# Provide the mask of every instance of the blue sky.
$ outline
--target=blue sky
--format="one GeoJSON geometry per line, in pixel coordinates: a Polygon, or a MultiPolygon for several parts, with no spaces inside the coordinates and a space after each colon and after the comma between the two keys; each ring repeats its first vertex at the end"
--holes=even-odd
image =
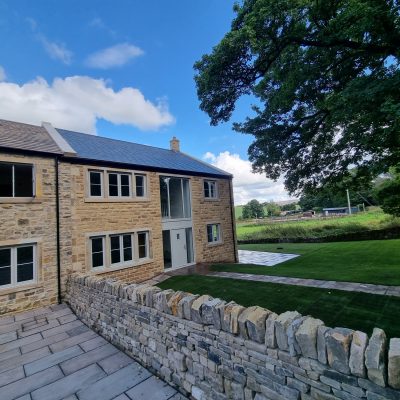
{"type": "MultiPolygon", "coordinates": [[[[233,16],[233,1],[201,0],[147,1],[84,1],[70,0],[0,1],[0,118],[38,124],[44,119],[59,127],[167,148],[170,138],[175,134],[181,141],[181,149],[196,157],[204,159],[235,174],[235,200],[239,205],[255,197],[263,201],[272,199],[281,200],[287,198],[281,183],[274,183],[261,176],[251,174],[246,152],[252,137],[232,132],[231,122],[214,127],[209,126],[209,117],[200,110],[195,88],[193,64],[205,53],[210,52],[228,30],[233,16]]],[[[231,121],[241,121],[250,111],[251,99],[242,99],[231,121]]]]}

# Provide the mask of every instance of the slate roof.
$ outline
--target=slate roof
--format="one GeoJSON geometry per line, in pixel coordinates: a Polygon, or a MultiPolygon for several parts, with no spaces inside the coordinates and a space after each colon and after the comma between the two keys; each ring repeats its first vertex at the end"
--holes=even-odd
{"type": "Polygon", "coordinates": [[[209,175],[225,177],[232,176],[228,173],[183,153],[160,148],[123,141],[92,135],[65,130],[56,128],[57,130],[76,152],[78,157],[88,160],[109,162],[126,164],[146,168],[191,173],[199,175],[209,175]]]}
{"type": "Polygon", "coordinates": [[[61,151],[47,132],[43,127],[5,120],[0,119],[0,147],[13,149],[24,150],[46,153],[62,154],[61,151]]]}
{"type": "Polygon", "coordinates": [[[71,131],[55,128],[60,135],[75,151],[76,155],[64,154],[54,139],[43,126],[32,125],[0,119],[0,148],[6,148],[61,155],[76,162],[82,161],[101,163],[109,163],[127,165],[148,170],[156,170],[166,172],[221,177],[232,177],[230,174],[200,160],[194,158],[184,153],[150,146],[71,131]]]}

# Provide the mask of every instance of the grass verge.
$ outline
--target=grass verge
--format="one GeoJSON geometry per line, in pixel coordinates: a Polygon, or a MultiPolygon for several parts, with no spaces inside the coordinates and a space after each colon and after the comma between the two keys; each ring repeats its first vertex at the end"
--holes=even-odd
{"type": "Polygon", "coordinates": [[[296,310],[304,315],[311,315],[324,321],[327,326],[334,327],[346,327],[363,331],[371,335],[373,327],[379,327],[385,330],[386,334],[391,337],[400,337],[400,298],[388,296],[351,292],[267,283],[242,281],[233,279],[219,278],[195,275],[189,276],[179,276],[173,277],[159,284],[162,289],[168,289],[181,290],[198,294],[208,294],[229,301],[233,300],[244,306],[258,305],[271,310],[277,313],[281,313],[289,310],[296,310]]]}
{"type": "Polygon", "coordinates": [[[400,286],[400,239],[352,242],[318,243],[258,244],[250,245],[241,245],[239,249],[300,254],[301,256],[273,267],[245,264],[221,264],[213,265],[211,269],[217,271],[225,271],[264,275],[284,276],[302,278],[356,282],[400,286]]]}

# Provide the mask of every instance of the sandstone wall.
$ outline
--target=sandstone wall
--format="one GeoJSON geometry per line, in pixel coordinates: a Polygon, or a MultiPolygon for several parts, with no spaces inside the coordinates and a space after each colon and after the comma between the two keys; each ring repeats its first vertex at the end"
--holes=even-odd
{"type": "Polygon", "coordinates": [[[149,279],[163,271],[162,237],[161,224],[159,186],[157,173],[148,173],[149,181],[149,199],[141,200],[131,199],[127,201],[92,200],[87,197],[87,169],[99,169],[99,167],[70,164],[64,161],[61,167],[61,184],[62,226],[63,234],[66,238],[63,253],[65,257],[62,266],[64,283],[69,274],[76,272],[98,274],[114,277],[127,281],[134,281],[138,282],[149,279]],[[89,235],[100,233],[122,233],[136,230],[148,230],[150,234],[150,248],[151,260],[130,267],[114,268],[107,268],[103,270],[92,270],[90,266],[89,235]]]}
{"type": "MultiPolygon", "coordinates": [[[[94,200],[87,197],[87,169],[100,169],[96,166],[87,166],[70,163],[63,160],[59,165],[61,285],[63,294],[68,276],[73,273],[87,273],[117,278],[129,282],[142,282],[164,271],[159,180],[159,174],[155,172],[148,172],[148,198],[125,201],[94,200]],[[93,271],[90,266],[89,236],[98,233],[121,233],[138,230],[148,230],[150,234],[150,259],[134,265],[93,271]]],[[[2,229],[0,233],[0,246],[13,246],[31,241],[37,243],[38,278],[36,283],[15,288],[0,288],[0,314],[25,310],[50,304],[57,302],[57,263],[55,162],[53,158],[20,155],[0,154],[0,161],[33,164],[35,168],[36,196],[32,199],[0,199],[0,221],[2,229]]],[[[193,228],[196,262],[235,261],[234,234],[232,230],[232,215],[230,207],[230,189],[228,180],[219,180],[219,198],[215,200],[205,200],[203,194],[203,178],[189,177],[191,181],[193,220],[193,228]],[[222,230],[222,242],[208,246],[206,228],[207,223],[220,223],[222,230]]]]}
{"type": "Polygon", "coordinates": [[[67,287],[67,299],[72,308],[85,323],[168,382],[195,399],[298,400],[328,400],[339,399],[350,400],[365,399],[369,400],[400,399],[400,339],[392,339],[388,342],[382,330],[376,328],[369,339],[365,333],[348,329],[326,327],[322,321],[293,312],[286,312],[280,315],[259,307],[245,308],[234,303],[227,303],[206,295],[200,296],[144,285],[128,284],[118,281],[86,276],[70,276],[67,287]]]}
{"type": "MultiPolygon", "coordinates": [[[[149,279],[164,271],[159,175],[155,172],[148,172],[148,198],[144,199],[123,201],[95,200],[87,198],[87,169],[100,169],[96,166],[86,166],[68,163],[64,161],[60,167],[61,203],[62,215],[61,219],[63,240],[62,263],[63,286],[69,274],[74,273],[84,273],[99,274],[120,279],[129,282],[141,282],[149,279]],[[92,270],[90,266],[88,246],[88,235],[103,232],[121,233],[130,230],[144,230],[150,230],[150,246],[151,260],[131,267],[115,268],[107,268],[103,270],[92,270]]],[[[203,178],[197,177],[189,177],[191,182],[194,244],[195,248],[195,261],[199,263],[204,262],[235,261],[234,236],[232,229],[232,214],[230,206],[230,189],[228,180],[218,180],[219,196],[218,200],[205,200],[203,193],[203,178]],[[206,225],[211,222],[221,223],[223,241],[217,244],[209,245],[207,241],[206,225]]],[[[128,169],[124,170],[116,169],[121,171],[132,172],[128,169]]]]}
{"type": "Polygon", "coordinates": [[[15,155],[0,153],[0,161],[4,162],[33,164],[35,169],[35,176],[36,196],[31,199],[16,198],[12,199],[0,199],[0,246],[13,246],[28,243],[37,243],[37,265],[38,275],[35,283],[13,288],[0,288],[0,314],[15,312],[48,305],[57,302],[57,261],[55,181],[55,162],[53,158],[31,156],[15,155]]]}
{"type": "Polygon", "coordinates": [[[199,177],[191,177],[192,185],[192,199],[193,219],[196,253],[196,262],[235,262],[235,249],[234,244],[236,241],[235,230],[231,227],[236,225],[232,220],[231,197],[232,196],[230,185],[230,181],[226,179],[217,180],[218,190],[218,199],[204,199],[203,184],[204,179],[199,177]],[[208,244],[207,239],[206,225],[210,223],[219,223],[221,226],[221,232],[222,238],[221,243],[212,244],[208,244]]]}

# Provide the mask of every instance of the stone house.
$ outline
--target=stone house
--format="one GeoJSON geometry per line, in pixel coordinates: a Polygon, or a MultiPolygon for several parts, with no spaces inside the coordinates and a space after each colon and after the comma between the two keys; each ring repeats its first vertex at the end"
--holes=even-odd
{"type": "Polygon", "coordinates": [[[237,262],[231,175],[181,152],[176,137],[171,140],[169,150],[54,128],[49,122],[38,126],[0,120],[0,314],[24,310],[54,303],[62,299],[67,276],[72,273],[85,273],[114,277],[131,282],[144,281],[168,269],[204,262],[237,262]]]}

